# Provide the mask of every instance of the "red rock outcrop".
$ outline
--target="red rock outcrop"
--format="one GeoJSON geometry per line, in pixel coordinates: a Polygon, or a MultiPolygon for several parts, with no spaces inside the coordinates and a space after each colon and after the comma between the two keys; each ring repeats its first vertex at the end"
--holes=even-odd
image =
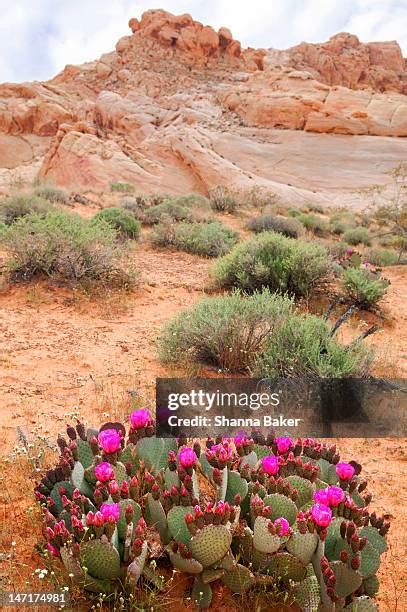
{"type": "Polygon", "coordinates": [[[288,50],[291,65],[300,70],[306,70],[311,72],[315,78],[329,85],[338,85],[353,89],[365,89],[370,88],[379,92],[391,91],[407,94],[407,67],[399,45],[396,41],[364,44],[354,35],[346,33],[340,33],[330,38],[328,42],[320,44],[312,44],[304,42],[288,50]]]}
{"type": "MultiPolygon", "coordinates": [[[[314,201],[325,202],[326,197],[304,179],[269,169],[269,161],[281,139],[275,129],[321,134],[376,136],[407,136],[407,107],[405,62],[396,43],[360,43],[356,36],[341,33],[322,45],[301,44],[286,51],[243,48],[227,28],[214,29],[195,21],[187,14],[176,16],[161,10],[145,12],[140,19],[130,19],[131,34],[120,38],[113,51],[80,66],[69,65],[48,83],[0,84],[0,187],[33,180],[39,175],[60,184],[104,189],[112,179],[133,182],[141,190],[178,193],[193,190],[205,193],[213,184],[224,183],[248,188],[261,184],[295,203],[314,201]]],[[[400,151],[404,143],[388,145],[387,160],[406,157],[400,151]]],[[[366,157],[365,144],[355,140],[348,145],[350,151],[361,150],[366,157]]],[[[326,139],[314,150],[329,158],[326,139]]]]}

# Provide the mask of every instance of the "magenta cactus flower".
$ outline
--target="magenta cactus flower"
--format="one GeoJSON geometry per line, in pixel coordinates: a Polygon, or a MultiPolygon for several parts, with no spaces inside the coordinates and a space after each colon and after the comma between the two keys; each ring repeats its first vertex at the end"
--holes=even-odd
{"type": "Polygon", "coordinates": [[[178,457],[180,465],[186,469],[188,469],[194,466],[197,460],[197,457],[193,449],[189,447],[183,447],[179,452],[179,453],[178,457]]]}
{"type": "Polygon", "coordinates": [[[286,453],[288,450],[294,446],[293,441],[290,437],[277,437],[275,440],[277,447],[278,452],[282,454],[286,453]]]}
{"type": "Polygon", "coordinates": [[[323,504],[317,503],[312,506],[311,515],[313,519],[316,524],[322,527],[328,527],[332,519],[332,511],[329,506],[323,504]]]}
{"type": "Polygon", "coordinates": [[[345,494],[343,490],[339,487],[335,486],[329,486],[327,490],[328,504],[329,506],[334,507],[338,506],[339,504],[345,500],[345,494]]]}
{"type": "Polygon", "coordinates": [[[321,489],[314,492],[314,499],[315,503],[324,505],[328,506],[329,505],[329,501],[328,488],[324,488],[326,489],[321,489]]]}
{"type": "Polygon", "coordinates": [[[120,503],[105,503],[101,505],[100,510],[105,522],[117,522],[120,517],[120,503]]]}
{"type": "Polygon", "coordinates": [[[336,473],[340,479],[340,480],[345,481],[350,481],[353,476],[355,472],[355,470],[351,464],[343,462],[339,462],[336,466],[336,473]]]}
{"type": "Polygon", "coordinates": [[[121,436],[119,432],[115,429],[107,429],[100,432],[98,436],[98,442],[100,446],[106,454],[111,454],[117,452],[121,447],[121,436]]]}
{"type": "Polygon", "coordinates": [[[107,462],[102,462],[97,464],[94,469],[95,475],[98,481],[103,482],[107,482],[110,480],[114,479],[114,472],[112,466],[107,462]]]}
{"type": "Polygon", "coordinates": [[[58,549],[53,546],[49,541],[47,544],[47,548],[50,553],[53,557],[57,558],[60,556],[59,553],[58,549]]]}
{"type": "Polygon", "coordinates": [[[281,537],[288,535],[290,532],[290,526],[288,521],[283,517],[279,518],[277,518],[274,522],[274,526],[276,527],[280,526],[279,530],[277,530],[278,535],[281,537]]]}
{"type": "Polygon", "coordinates": [[[269,455],[262,458],[262,466],[264,471],[269,475],[274,475],[278,473],[279,469],[279,465],[278,458],[273,455],[269,455]]]}
{"type": "Polygon", "coordinates": [[[130,418],[131,428],[134,430],[138,430],[143,428],[147,426],[151,421],[151,416],[149,411],[145,409],[141,409],[134,411],[130,414],[130,418]]]}

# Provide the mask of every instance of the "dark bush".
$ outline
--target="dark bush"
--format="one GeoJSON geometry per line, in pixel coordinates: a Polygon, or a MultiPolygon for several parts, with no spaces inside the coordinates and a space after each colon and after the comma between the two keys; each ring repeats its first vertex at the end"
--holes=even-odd
{"type": "Polygon", "coordinates": [[[237,193],[229,187],[219,185],[209,191],[209,197],[211,208],[216,211],[221,212],[225,212],[232,213],[236,211],[240,204],[237,193]]]}
{"type": "Polygon", "coordinates": [[[258,217],[251,219],[248,224],[248,228],[256,233],[267,231],[273,231],[296,239],[302,230],[302,225],[295,218],[286,218],[282,216],[277,216],[265,214],[258,217]]]}

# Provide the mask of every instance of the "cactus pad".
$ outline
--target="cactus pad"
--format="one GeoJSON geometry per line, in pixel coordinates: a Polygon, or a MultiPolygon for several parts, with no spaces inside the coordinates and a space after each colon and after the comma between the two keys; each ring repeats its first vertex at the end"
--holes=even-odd
{"type": "Polygon", "coordinates": [[[119,462],[116,463],[116,464],[112,466],[115,475],[115,479],[119,486],[121,486],[122,482],[127,479],[127,476],[126,469],[123,463],[119,462]]]}
{"type": "Polygon", "coordinates": [[[291,525],[295,522],[298,512],[296,504],[289,498],[283,495],[278,493],[273,493],[275,494],[267,495],[264,499],[265,505],[272,507],[272,513],[270,517],[272,520],[276,520],[277,518],[284,517],[291,525]]]}
{"type": "Polygon", "coordinates": [[[149,469],[156,473],[162,469],[167,467],[168,459],[168,454],[170,450],[177,452],[177,442],[173,439],[168,439],[151,437],[147,437],[139,440],[136,445],[136,450],[138,457],[144,461],[148,469],[149,469]]]}
{"type": "Polygon", "coordinates": [[[358,572],[353,570],[340,561],[334,561],[329,564],[336,578],[335,592],[340,598],[345,598],[357,590],[362,585],[362,577],[358,572]]]}
{"type": "Polygon", "coordinates": [[[256,550],[262,553],[270,554],[276,552],[280,548],[281,542],[279,535],[272,535],[267,528],[271,520],[262,516],[258,516],[254,522],[253,539],[253,543],[256,550]]]}
{"type": "Polygon", "coordinates": [[[82,494],[87,496],[89,499],[93,499],[93,490],[92,488],[84,477],[85,472],[84,467],[81,462],[77,461],[74,466],[71,476],[72,483],[75,488],[79,489],[82,494]]]}
{"type": "Polygon", "coordinates": [[[241,496],[242,500],[246,498],[248,491],[248,484],[246,480],[241,477],[239,473],[235,471],[229,470],[228,472],[227,489],[225,499],[228,503],[234,503],[234,497],[238,494],[241,496]]]}
{"type": "Polygon", "coordinates": [[[192,538],[190,544],[193,555],[204,567],[208,567],[221,560],[227,553],[231,545],[232,537],[228,529],[223,525],[207,525],[192,538]]]}
{"type": "Polygon", "coordinates": [[[366,545],[361,552],[361,565],[359,571],[363,578],[367,578],[374,575],[377,571],[380,565],[380,555],[374,546],[368,541],[366,545]]]}
{"type": "Polygon", "coordinates": [[[289,483],[293,488],[297,489],[298,493],[298,497],[297,504],[298,508],[300,508],[309,502],[313,499],[314,488],[311,482],[308,480],[296,475],[292,475],[285,478],[285,482],[289,483]]]}
{"type": "Polygon", "coordinates": [[[168,468],[165,471],[164,475],[164,479],[166,487],[169,489],[174,485],[178,488],[180,485],[180,481],[178,475],[176,471],[173,471],[168,468]]]}
{"type": "Polygon", "coordinates": [[[77,438],[76,443],[77,441],[78,454],[79,460],[85,469],[93,464],[94,459],[92,450],[88,442],[81,439],[82,438],[77,438]]]}
{"type": "Polygon", "coordinates": [[[257,453],[253,450],[247,455],[242,458],[242,465],[246,465],[247,464],[252,468],[254,468],[258,462],[258,458],[257,453]]]}
{"type": "Polygon", "coordinates": [[[302,534],[296,531],[287,542],[286,547],[288,551],[306,565],[310,562],[318,543],[318,537],[317,533],[308,533],[302,534]]]}
{"type": "Polygon", "coordinates": [[[298,559],[289,553],[281,552],[273,555],[270,562],[267,567],[267,574],[272,575],[277,578],[280,578],[284,580],[291,580],[298,582],[304,579],[307,569],[305,565],[298,559]]]}
{"type": "Polygon", "coordinates": [[[56,504],[58,508],[59,512],[62,512],[63,508],[61,497],[59,493],[59,488],[63,487],[63,488],[67,490],[71,498],[74,488],[70,481],[62,481],[56,483],[53,488],[50,495],[53,500],[56,504]]]}
{"type": "Polygon", "coordinates": [[[191,539],[191,535],[186,524],[185,519],[185,515],[189,513],[193,513],[193,506],[182,507],[184,506],[175,506],[171,508],[167,515],[168,527],[171,535],[177,542],[181,542],[188,545],[191,539]]]}
{"type": "Polygon", "coordinates": [[[123,449],[120,455],[120,460],[124,465],[129,462],[136,468],[140,467],[139,466],[139,460],[136,454],[136,448],[134,444],[130,443],[123,449]]]}
{"type": "Polygon", "coordinates": [[[293,587],[291,592],[294,598],[295,603],[299,606],[301,610],[305,610],[308,612],[318,612],[320,603],[320,587],[317,578],[314,576],[309,576],[293,587]]]}
{"type": "Polygon", "coordinates": [[[120,559],[119,554],[115,547],[108,542],[104,542],[100,539],[94,539],[81,544],[80,557],[81,555],[81,564],[91,576],[98,579],[107,580],[117,578],[120,574],[120,559]]]}
{"type": "Polygon", "coordinates": [[[166,543],[169,541],[168,526],[167,518],[164,511],[163,507],[160,501],[156,500],[152,497],[150,492],[147,497],[147,502],[150,520],[160,534],[161,542],[166,543]]]}
{"type": "Polygon", "coordinates": [[[174,568],[182,572],[190,574],[200,574],[203,570],[203,565],[196,560],[192,558],[186,559],[179,554],[169,551],[169,557],[172,564],[174,568]]]}
{"type": "Polygon", "coordinates": [[[387,543],[385,537],[381,536],[376,528],[372,526],[366,526],[359,530],[359,537],[365,536],[368,540],[380,554],[381,554],[387,550],[387,543]]]}
{"type": "Polygon", "coordinates": [[[207,608],[210,606],[212,599],[212,590],[209,584],[204,584],[200,579],[196,578],[193,586],[192,593],[192,598],[196,606],[200,609],[207,608]]]}
{"type": "Polygon", "coordinates": [[[126,536],[127,526],[125,515],[125,510],[128,505],[132,506],[134,512],[133,519],[133,524],[136,525],[138,521],[141,516],[141,509],[140,505],[131,499],[120,500],[120,517],[117,523],[117,530],[119,539],[124,540],[126,536]]]}
{"type": "Polygon", "coordinates": [[[226,572],[222,579],[223,583],[234,593],[239,594],[246,592],[253,584],[253,576],[249,569],[242,565],[238,564],[238,565],[230,570],[226,571],[226,572]]]}

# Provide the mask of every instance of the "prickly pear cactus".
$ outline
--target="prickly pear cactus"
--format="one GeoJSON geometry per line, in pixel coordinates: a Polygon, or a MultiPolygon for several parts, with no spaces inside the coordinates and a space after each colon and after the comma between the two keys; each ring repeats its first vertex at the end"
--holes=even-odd
{"type": "Polygon", "coordinates": [[[49,553],[61,560],[78,587],[106,595],[117,591],[133,597],[141,578],[155,589],[159,583],[157,573],[149,563],[164,559],[175,571],[191,576],[191,598],[199,609],[211,606],[213,593],[221,584],[243,597],[250,597],[251,590],[260,584],[262,588],[283,589],[290,601],[303,611],[360,610],[373,611],[377,609],[374,599],[380,587],[376,574],[387,547],[386,539],[389,523],[368,509],[371,499],[359,463],[342,463],[335,446],[328,446],[312,439],[296,440],[286,437],[239,436],[232,441],[220,438],[188,443],[187,439],[163,440],[154,437],[155,425],[148,411],[143,409],[132,412],[128,429],[121,423],[106,423],[98,430],[86,429],[82,423],[67,427],[67,436],[57,438],[61,456],[55,468],[47,471],[36,486],[35,495],[43,510],[44,528],[49,553]]]}

